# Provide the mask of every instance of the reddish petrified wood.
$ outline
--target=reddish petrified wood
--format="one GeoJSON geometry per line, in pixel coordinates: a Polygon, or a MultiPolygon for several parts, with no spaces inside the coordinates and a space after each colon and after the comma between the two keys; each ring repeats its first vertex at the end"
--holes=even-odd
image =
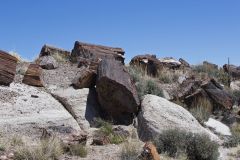
{"type": "Polygon", "coordinates": [[[43,85],[40,77],[41,77],[42,70],[40,66],[36,64],[30,64],[25,74],[23,79],[23,83],[33,86],[39,87],[43,87],[43,85]]]}
{"type": "Polygon", "coordinates": [[[72,82],[72,84],[75,89],[88,88],[95,86],[96,82],[96,75],[95,71],[91,70],[87,68],[84,68],[80,73],[80,74],[75,77],[72,82]]]}
{"type": "Polygon", "coordinates": [[[79,58],[94,59],[114,59],[124,64],[124,50],[120,48],[116,48],[99,45],[90,44],[86,43],[81,43],[83,42],[76,41],[73,49],[71,55],[71,60],[74,62],[79,61],[79,58]]]}
{"type": "Polygon", "coordinates": [[[0,50],[0,85],[7,85],[7,86],[12,82],[13,82],[16,71],[17,62],[17,58],[15,58],[15,57],[11,55],[6,52],[0,50]]]}

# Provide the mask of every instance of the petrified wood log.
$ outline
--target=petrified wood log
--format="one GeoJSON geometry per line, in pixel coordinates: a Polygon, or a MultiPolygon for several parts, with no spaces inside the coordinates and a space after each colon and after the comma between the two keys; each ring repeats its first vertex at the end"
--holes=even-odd
{"type": "Polygon", "coordinates": [[[119,48],[108,47],[106,46],[96,45],[85,43],[81,43],[83,42],[76,41],[74,47],[74,48],[71,53],[71,60],[74,62],[79,61],[78,58],[96,59],[114,59],[124,64],[124,53],[123,49],[119,48]]]}
{"type": "Polygon", "coordinates": [[[89,88],[95,86],[96,82],[96,75],[95,71],[88,69],[89,68],[84,68],[80,73],[80,74],[75,77],[72,82],[73,87],[76,89],[89,88]]]}
{"type": "Polygon", "coordinates": [[[5,52],[0,50],[0,85],[7,85],[7,86],[12,82],[13,82],[16,71],[17,62],[17,58],[16,58],[13,56],[5,52]]]}
{"type": "Polygon", "coordinates": [[[161,69],[162,68],[162,64],[160,62],[156,57],[155,55],[151,55],[145,54],[147,55],[140,55],[136,56],[130,61],[130,65],[132,66],[136,66],[141,68],[142,70],[147,72],[148,75],[152,76],[156,76],[161,69]]]}
{"type": "Polygon", "coordinates": [[[62,49],[47,45],[44,45],[41,50],[40,55],[39,53],[39,57],[46,56],[52,56],[58,61],[65,61],[69,60],[70,56],[70,52],[66,50],[62,49]]]}
{"type": "Polygon", "coordinates": [[[229,65],[225,64],[224,66],[223,64],[223,68],[225,72],[229,73],[232,77],[234,79],[240,79],[240,67],[238,67],[234,65],[229,65]]]}
{"type": "Polygon", "coordinates": [[[30,64],[25,74],[23,79],[23,83],[33,86],[39,87],[43,87],[43,85],[40,77],[41,77],[42,70],[40,66],[36,64],[30,64]]]}
{"type": "Polygon", "coordinates": [[[101,106],[113,119],[116,123],[127,124],[131,123],[133,119],[133,114],[137,112],[139,108],[140,103],[139,100],[135,86],[131,79],[129,74],[122,64],[119,62],[113,60],[105,59],[99,64],[98,71],[96,88],[98,95],[98,99],[101,106]]]}

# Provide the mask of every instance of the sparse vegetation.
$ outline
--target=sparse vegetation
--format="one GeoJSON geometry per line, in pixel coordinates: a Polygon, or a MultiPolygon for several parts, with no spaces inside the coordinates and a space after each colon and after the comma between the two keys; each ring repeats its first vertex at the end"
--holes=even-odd
{"type": "Polygon", "coordinates": [[[59,158],[63,153],[63,150],[62,145],[58,139],[53,137],[45,140],[43,140],[41,141],[40,145],[39,145],[35,147],[30,147],[26,145],[22,145],[22,146],[18,148],[14,155],[14,160],[55,160],[59,158]]]}
{"type": "Polygon", "coordinates": [[[159,153],[165,153],[170,156],[173,157],[178,157],[185,154],[187,155],[188,159],[193,160],[215,160],[217,159],[219,154],[218,151],[218,145],[214,142],[211,141],[208,136],[204,135],[189,133],[185,131],[184,131],[173,129],[174,130],[169,130],[163,131],[163,132],[155,141],[157,148],[159,153]]]}
{"type": "Polygon", "coordinates": [[[208,99],[204,98],[200,98],[196,100],[192,103],[192,108],[191,106],[190,111],[195,118],[199,121],[199,123],[203,124],[203,122],[207,121],[209,118],[211,114],[213,107],[211,103],[208,99]]]}
{"type": "Polygon", "coordinates": [[[139,149],[138,151],[139,146],[135,143],[128,142],[126,143],[122,146],[121,154],[120,158],[122,159],[120,160],[133,160],[137,159],[140,154],[139,149]]]}
{"type": "Polygon", "coordinates": [[[6,147],[5,148],[4,144],[0,144],[0,152],[3,151],[5,151],[6,147]]]}
{"type": "Polygon", "coordinates": [[[228,148],[231,147],[235,147],[239,145],[240,145],[240,124],[234,124],[231,128],[231,130],[232,136],[227,139],[224,143],[223,146],[228,148]]]}
{"type": "Polygon", "coordinates": [[[125,141],[126,139],[126,137],[119,135],[114,132],[113,127],[111,123],[103,120],[101,119],[99,119],[95,120],[99,122],[95,122],[99,124],[100,129],[96,132],[96,136],[106,137],[112,145],[113,144],[119,144],[125,141]]]}
{"type": "Polygon", "coordinates": [[[232,160],[239,159],[240,157],[240,146],[239,144],[236,148],[232,148],[230,152],[229,154],[228,152],[228,156],[231,158],[228,160],[232,160]]]}
{"type": "Polygon", "coordinates": [[[87,151],[86,147],[82,144],[73,144],[69,146],[69,151],[71,155],[78,156],[83,158],[87,156],[87,151]]]}
{"type": "Polygon", "coordinates": [[[19,135],[14,135],[11,140],[11,146],[20,146],[24,144],[23,140],[22,139],[19,135]]]}

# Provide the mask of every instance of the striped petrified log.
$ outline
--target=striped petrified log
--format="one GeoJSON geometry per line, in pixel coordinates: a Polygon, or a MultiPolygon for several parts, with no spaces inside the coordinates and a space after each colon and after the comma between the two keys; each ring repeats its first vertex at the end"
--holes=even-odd
{"type": "Polygon", "coordinates": [[[23,79],[23,83],[33,86],[39,87],[43,87],[43,85],[40,77],[41,77],[42,70],[40,66],[36,64],[30,64],[25,74],[23,79]]]}

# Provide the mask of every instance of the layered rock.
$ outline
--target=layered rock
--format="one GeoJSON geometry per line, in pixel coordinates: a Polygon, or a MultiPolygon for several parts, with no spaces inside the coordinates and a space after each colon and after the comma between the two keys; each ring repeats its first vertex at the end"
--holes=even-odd
{"type": "Polygon", "coordinates": [[[190,67],[190,65],[187,61],[182,58],[180,58],[179,61],[183,67],[190,67]]]}
{"type": "Polygon", "coordinates": [[[131,79],[129,74],[122,64],[116,61],[106,59],[102,61],[101,62],[98,69],[97,84],[96,84],[99,102],[104,110],[117,122],[127,124],[131,123],[133,118],[133,114],[137,112],[140,103],[139,100],[135,86],[131,79]]]}
{"type": "Polygon", "coordinates": [[[57,61],[61,62],[68,61],[70,57],[70,52],[66,50],[58,48],[48,45],[44,45],[41,50],[40,55],[39,53],[39,57],[46,56],[50,56],[54,57],[57,61]]]}
{"type": "Polygon", "coordinates": [[[42,70],[40,66],[36,64],[30,64],[25,74],[22,82],[25,84],[27,84],[33,86],[39,87],[43,87],[43,82],[42,84],[41,78],[42,70]]]}
{"type": "Polygon", "coordinates": [[[13,82],[16,71],[17,62],[17,58],[16,58],[5,52],[0,50],[0,85],[8,85],[13,82]]]}
{"type": "Polygon", "coordinates": [[[163,64],[164,67],[171,69],[176,69],[180,68],[181,64],[182,63],[177,60],[171,57],[164,57],[166,58],[162,58],[158,60],[163,64]]]}
{"type": "Polygon", "coordinates": [[[171,129],[176,129],[183,130],[189,132],[209,135],[212,140],[219,141],[218,137],[212,133],[208,130],[202,127],[194,117],[185,109],[184,108],[165,99],[154,95],[145,95],[141,104],[141,110],[139,114],[138,115],[138,128],[139,138],[144,141],[152,140],[161,134],[163,131],[171,129]]]}
{"type": "Polygon", "coordinates": [[[40,62],[38,64],[44,69],[48,69],[49,70],[54,69],[58,67],[58,64],[56,60],[51,56],[42,56],[44,57],[40,57],[38,61],[40,62]]]}
{"type": "Polygon", "coordinates": [[[124,50],[120,48],[115,48],[106,46],[90,44],[77,41],[76,41],[73,49],[71,53],[71,60],[74,62],[79,61],[79,58],[94,59],[92,60],[103,59],[114,59],[121,62],[123,65],[124,63],[124,50]]]}
{"type": "Polygon", "coordinates": [[[52,95],[62,103],[63,105],[74,118],[78,123],[82,130],[87,131],[90,127],[94,120],[94,118],[99,117],[99,105],[97,102],[97,97],[96,92],[94,88],[90,89],[85,88],[83,89],[75,90],[74,88],[70,87],[66,89],[59,89],[55,91],[52,92],[52,95]]]}
{"type": "Polygon", "coordinates": [[[155,55],[150,55],[146,54],[148,55],[140,55],[136,56],[130,61],[130,65],[132,66],[139,67],[144,71],[146,71],[148,75],[152,76],[156,76],[161,69],[162,68],[162,64],[160,62],[156,57],[155,55]]]}
{"type": "Polygon", "coordinates": [[[61,104],[49,94],[34,87],[22,84],[13,83],[8,87],[0,87],[0,100],[1,104],[0,111],[0,122],[1,134],[7,136],[16,134],[37,138],[41,137],[43,133],[43,129],[50,133],[55,133],[52,135],[61,135],[76,134],[82,132],[79,126],[72,116],[71,116],[61,104]]]}

